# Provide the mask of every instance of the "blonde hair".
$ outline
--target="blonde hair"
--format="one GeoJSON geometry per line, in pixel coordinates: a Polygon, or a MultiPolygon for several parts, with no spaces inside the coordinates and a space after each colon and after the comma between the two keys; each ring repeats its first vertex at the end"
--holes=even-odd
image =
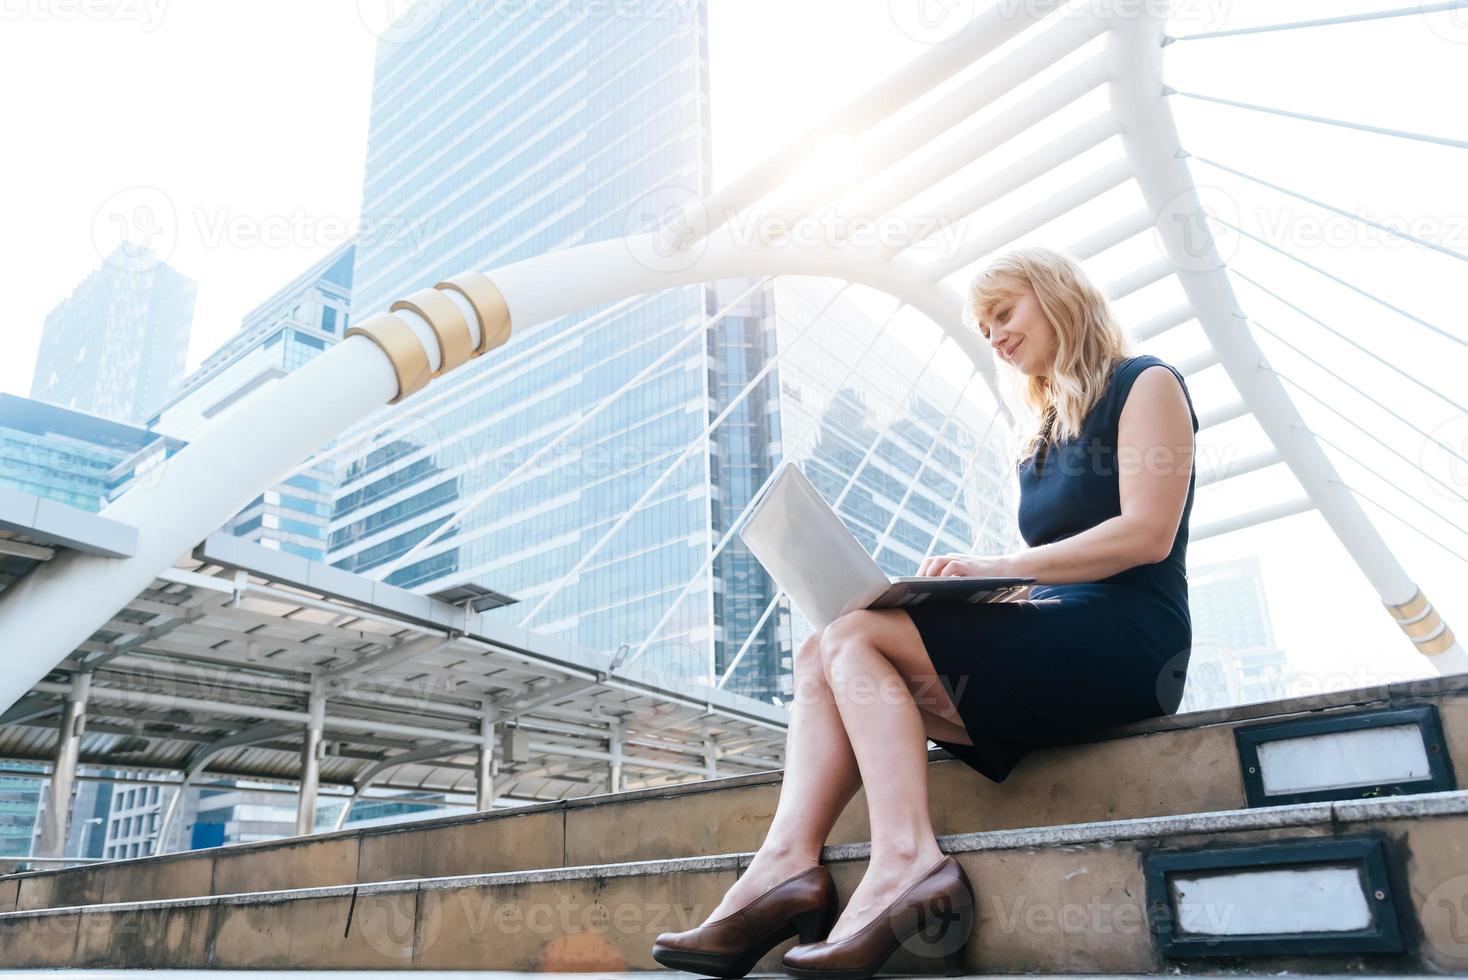
{"type": "Polygon", "coordinates": [[[1048,441],[1057,442],[1078,436],[1089,411],[1103,394],[1115,364],[1134,352],[1107,299],[1073,257],[1051,248],[1037,246],[1014,249],[1000,256],[971,281],[963,311],[964,322],[977,331],[981,320],[988,320],[998,303],[1021,296],[1023,283],[1033,289],[1040,308],[1057,335],[1057,350],[1051,376],[1028,376],[1000,361],[1001,395],[1018,419],[1029,418],[1029,430],[1018,442],[1017,463],[1023,463],[1048,441]]]}

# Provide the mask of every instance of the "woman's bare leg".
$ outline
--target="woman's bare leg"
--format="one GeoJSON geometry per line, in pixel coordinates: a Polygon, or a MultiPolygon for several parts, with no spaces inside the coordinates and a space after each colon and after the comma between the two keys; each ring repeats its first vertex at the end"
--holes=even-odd
{"type": "MultiPolygon", "coordinates": [[[[786,743],[785,768],[776,813],[752,864],[740,876],[708,919],[712,920],[729,914],[777,883],[815,864],[833,825],[862,783],[851,744],[828,682],[820,650],[821,632],[810,635],[794,656],[794,697],[786,743]]],[[[915,678],[926,738],[971,744],[948,700],[925,698],[921,687],[936,678],[915,678]],[[937,713],[946,709],[948,718],[937,713]]],[[[921,663],[931,664],[923,651],[921,663]]]]}
{"type": "MultiPolygon", "coordinates": [[[[821,647],[824,671],[864,782],[872,832],[872,847],[868,870],[826,939],[835,943],[864,927],[903,891],[942,858],[928,812],[927,729],[914,692],[925,675],[932,678],[932,666],[912,619],[899,610],[864,610],[841,617],[822,632],[821,647]]],[[[922,695],[935,715],[962,725],[951,700],[940,686],[922,695]]]]}
{"type": "Polygon", "coordinates": [[[832,827],[861,784],[856,760],[823,672],[820,648],[821,633],[813,633],[796,652],[794,659],[794,696],[786,742],[785,766],[776,813],[753,862],[739,877],[709,918],[713,920],[734,911],[777,883],[819,863],[819,854],[832,827]]]}

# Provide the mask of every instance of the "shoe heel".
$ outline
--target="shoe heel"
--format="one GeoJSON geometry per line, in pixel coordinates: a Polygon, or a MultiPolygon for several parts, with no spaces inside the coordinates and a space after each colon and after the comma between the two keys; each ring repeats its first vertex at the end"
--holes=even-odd
{"type": "Polygon", "coordinates": [[[826,908],[815,908],[799,914],[793,917],[801,944],[813,943],[824,939],[830,930],[829,914],[826,908]]]}
{"type": "Polygon", "coordinates": [[[921,940],[915,935],[910,937],[903,943],[910,951],[923,960],[936,964],[941,960],[941,971],[939,975],[951,977],[964,975],[967,971],[964,962],[964,950],[968,941],[966,936],[955,949],[951,944],[957,941],[955,937],[948,937],[946,941],[942,939],[931,941],[921,940]]]}
{"type": "Polygon", "coordinates": [[[919,928],[908,936],[902,943],[907,949],[924,960],[941,961],[943,975],[948,977],[963,975],[966,971],[964,963],[964,951],[971,937],[974,924],[972,905],[961,901],[957,907],[939,916],[935,936],[925,914],[919,921],[919,928]]]}

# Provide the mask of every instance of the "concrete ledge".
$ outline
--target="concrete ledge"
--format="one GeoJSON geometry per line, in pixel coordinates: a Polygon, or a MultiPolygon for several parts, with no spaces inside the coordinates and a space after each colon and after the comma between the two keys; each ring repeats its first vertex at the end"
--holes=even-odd
{"type": "MultiPolygon", "coordinates": [[[[451,814],[383,827],[362,828],[64,868],[17,872],[0,878],[0,911],[283,889],[569,866],[598,866],[690,855],[704,856],[757,849],[777,805],[783,770],[772,771],[466,814],[451,814]],[[307,864],[282,858],[288,848],[302,854],[332,855],[307,864]]],[[[1183,715],[1113,730],[1091,741],[1036,750],[1003,784],[995,784],[939,750],[930,751],[929,790],[935,831],[950,838],[1008,831],[1033,842],[1059,839],[1065,828],[1218,812],[1247,812],[1231,722],[1242,721],[1227,711],[1183,715]]],[[[1450,755],[1462,767],[1468,748],[1468,677],[1445,677],[1410,686],[1417,694],[1437,693],[1450,755]]],[[[1314,711],[1344,711],[1376,703],[1374,691],[1249,706],[1259,717],[1286,718],[1314,711]]],[[[859,790],[828,837],[833,854],[860,854],[870,836],[864,790],[859,790]]]]}
{"type": "MultiPolygon", "coordinates": [[[[1468,855],[1468,791],[1456,791],[1393,799],[1309,804],[1139,820],[1097,822],[1054,829],[1044,841],[1029,832],[999,831],[943,837],[942,847],[963,862],[981,902],[965,966],[986,973],[1232,974],[1323,973],[1329,971],[1415,973],[1462,971],[1454,925],[1433,898],[1464,873],[1460,859],[1468,855]],[[1163,960],[1147,928],[1143,867],[1147,854],[1163,849],[1349,835],[1380,832],[1392,841],[1393,860],[1400,862],[1399,907],[1422,940],[1402,954],[1343,954],[1213,960],[1163,960]]],[[[425,968],[619,972],[652,968],[649,945],[658,931],[694,926],[710,912],[752,855],[735,854],[436,878],[0,914],[0,946],[13,966],[211,967],[217,969],[384,969],[425,968]]],[[[828,848],[825,855],[841,896],[849,896],[864,871],[866,848],[828,848]]],[[[924,965],[901,950],[887,966],[900,973],[919,972],[924,965]]],[[[754,972],[775,974],[789,939],[761,960],[754,972]]]]}
{"type": "MultiPolygon", "coordinates": [[[[941,836],[938,841],[944,853],[961,854],[982,851],[1042,848],[1063,845],[1172,838],[1181,835],[1343,825],[1387,819],[1454,817],[1468,815],[1468,789],[1381,800],[1312,803],[1130,820],[1102,821],[1035,830],[1006,830],[941,836]]],[[[512,885],[542,882],[667,875],[688,872],[743,870],[753,858],[753,851],[714,855],[389,881],[362,884],[252,892],[165,900],[113,903],[0,913],[0,922],[22,917],[61,916],[86,911],[184,907],[200,905],[290,901],[296,899],[391,894],[424,889],[512,885]]],[[[822,850],[821,861],[834,863],[866,860],[870,854],[870,842],[860,844],[830,845],[822,850]]]]}

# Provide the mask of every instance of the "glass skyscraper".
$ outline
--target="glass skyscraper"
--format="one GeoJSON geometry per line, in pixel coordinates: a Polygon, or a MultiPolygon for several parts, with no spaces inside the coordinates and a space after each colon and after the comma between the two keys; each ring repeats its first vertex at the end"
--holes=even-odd
{"type": "MultiPolygon", "coordinates": [[[[353,306],[359,317],[383,310],[395,299],[463,270],[490,267],[573,245],[623,236],[636,202],[651,191],[675,187],[704,195],[710,188],[706,11],[700,1],[633,16],[618,8],[517,9],[444,4],[431,28],[411,40],[384,40],[376,66],[362,210],[364,227],[381,232],[358,239],[353,306]]],[[[705,445],[692,455],[562,589],[555,587],[700,433],[716,410],[726,360],[716,339],[698,343],[623,396],[535,467],[491,496],[450,533],[388,578],[424,591],[472,580],[521,600],[494,614],[515,623],[550,597],[526,625],[609,653],[646,635],[710,553],[713,450],[705,445]]],[[[711,288],[699,284],[647,296],[587,330],[577,328],[595,309],[540,325],[518,325],[508,343],[391,409],[361,431],[392,430],[343,466],[333,525],[331,562],[367,574],[407,552],[457,510],[700,325],[714,308],[711,288]]],[[[704,575],[643,665],[697,675],[712,669],[710,576],[704,575]]]]}
{"type": "MultiPolygon", "coordinates": [[[[149,421],[150,428],[178,439],[190,440],[230,407],[311,360],[343,337],[349,321],[355,251],[351,243],[339,246],[246,315],[239,331],[178,386],[176,393],[149,421]]],[[[223,528],[236,536],[318,561],[325,560],[334,486],[334,467],[324,461],[262,492],[223,528]]]]}
{"type": "Polygon", "coordinates": [[[167,439],[144,428],[26,398],[0,393],[0,485],[90,512],[99,512],[139,476],[183,446],[180,441],[167,439]]]}
{"type": "Polygon", "coordinates": [[[163,261],[153,259],[147,249],[124,243],[47,315],[30,391],[32,398],[126,422],[141,422],[163,402],[184,372],[193,317],[196,284],[163,261]]]}
{"type": "MultiPolygon", "coordinates": [[[[330,562],[426,592],[472,582],[519,599],[490,615],[612,654],[625,646],[626,662],[662,678],[703,678],[765,701],[786,693],[795,625],[765,572],[735,537],[710,556],[785,452],[796,455],[831,499],[857,474],[839,510],[888,571],[906,574],[931,550],[991,549],[1013,529],[1013,506],[998,448],[979,449],[989,416],[968,400],[944,422],[959,392],[933,374],[909,390],[923,363],[890,336],[837,386],[843,365],[858,360],[853,335],[874,336],[879,326],[850,302],[834,306],[818,332],[763,377],[756,377],[812,313],[807,289],[733,281],[672,289],[639,299],[583,329],[593,309],[546,324],[517,324],[510,341],[344,436],[364,443],[338,468],[330,562]],[[525,473],[515,468],[674,346],[678,355],[615,400],[525,473]],[[408,552],[491,488],[497,488],[428,547],[408,552]],[[815,427],[809,447],[781,443],[808,424],[815,427]],[[706,440],[698,437],[728,407],[730,413],[706,440]]],[[[353,294],[357,318],[387,309],[394,300],[466,269],[487,269],[561,248],[647,230],[636,222],[650,194],[708,194],[711,184],[706,7],[699,1],[632,16],[624,8],[570,7],[560,11],[445,4],[379,44],[371,118],[353,294]]]]}
{"type": "Polygon", "coordinates": [[[1290,690],[1292,678],[1285,652],[1276,644],[1266,589],[1257,555],[1189,568],[1189,587],[1193,642],[1181,711],[1195,711],[1286,698],[1300,694],[1290,690]]]}

